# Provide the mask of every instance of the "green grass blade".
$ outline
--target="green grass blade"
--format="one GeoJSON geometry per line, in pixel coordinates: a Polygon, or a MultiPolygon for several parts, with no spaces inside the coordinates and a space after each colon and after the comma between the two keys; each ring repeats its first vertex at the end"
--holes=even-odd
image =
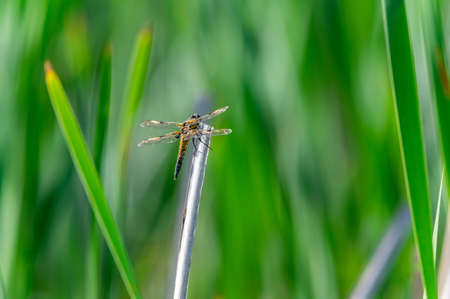
{"type": "Polygon", "coordinates": [[[430,51],[433,79],[433,85],[435,93],[435,98],[439,124],[442,150],[445,169],[446,169],[447,184],[447,188],[450,188],[450,178],[449,174],[450,168],[450,79],[447,71],[443,53],[446,53],[446,49],[444,41],[442,22],[439,9],[440,7],[440,1],[437,0],[433,8],[434,32],[436,38],[435,43],[435,48],[430,51]]]}
{"type": "Polygon", "coordinates": [[[101,283],[100,282],[101,256],[101,235],[99,229],[95,221],[95,217],[96,216],[92,215],[91,220],[91,232],[90,237],[87,257],[86,278],[86,298],[99,298],[100,292],[99,293],[101,283]]]}
{"type": "Polygon", "coordinates": [[[400,143],[408,196],[412,218],[414,235],[418,251],[425,291],[429,299],[437,299],[437,293],[436,278],[432,245],[431,215],[426,168],[420,115],[413,57],[409,35],[405,4],[403,0],[382,0],[384,20],[385,34],[388,51],[389,62],[394,90],[394,95],[396,106],[397,125],[399,130],[400,143]]]}
{"type": "Polygon", "coordinates": [[[125,93],[120,126],[119,149],[119,190],[118,195],[119,195],[117,207],[118,207],[118,218],[120,224],[125,213],[125,204],[126,182],[130,141],[132,129],[135,125],[134,121],[136,113],[141,101],[149,64],[151,51],[153,33],[151,28],[143,28],[137,39],[134,50],[133,59],[130,64],[127,87],[125,93]]]}
{"type": "Polygon", "coordinates": [[[438,199],[433,227],[433,234],[432,238],[433,242],[433,248],[434,258],[436,262],[437,249],[437,246],[439,229],[440,213],[442,200],[443,196],[444,176],[444,172],[443,172],[441,177],[441,181],[440,183],[438,199]]]}
{"type": "Polygon", "coordinates": [[[449,174],[450,166],[450,94],[448,74],[446,72],[442,52],[443,54],[442,48],[437,48],[435,52],[435,56],[433,60],[433,82],[435,93],[435,98],[439,124],[442,150],[446,172],[447,182],[447,186],[450,186],[450,178],[449,174]]]}
{"type": "Polygon", "coordinates": [[[101,166],[103,151],[110,111],[110,103],[111,81],[111,46],[107,45],[103,51],[100,59],[99,74],[99,100],[97,109],[97,113],[94,139],[93,152],[94,162],[98,171],[101,172],[101,166]]]}
{"type": "MultiPolygon", "coordinates": [[[[437,253],[437,246],[439,231],[440,212],[441,210],[442,196],[444,181],[444,171],[443,171],[439,188],[439,191],[437,204],[434,221],[433,228],[432,240],[433,244],[433,251],[435,263],[436,263],[437,253]]],[[[422,298],[425,299],[427,298],[425,292],[423,292],[423,294],[422,298]]],[[[440,289],[439,285],[437,289],[440,289]]]]}
{"type": "Polygon", "coordinates": [[[68,146],[73,161],[94,213],[97,221],[127,289],[129,294],[133,298],[141,298],[137,283],[126,251],[123,242],[113,218],[108,205],[101,182],[83,137],[79,126],[62,85],[58,77],[52,68],[49,62],[46,62],[45,67],[47,88],[55,114],[68,146]]]}
{"type": "MultiPolygon", "coordinates": [[[[101,175],[102,170],[102,159],[105,140],[110,111],[111,72],[111,46],[107,45],[104,49],[100,58],[98,79],[99,77],[99,98],[97,108],[97,113],[93,149],[94,164],[101,175]]],[[[97,225],[95,222],[95,216],[92,214],[91,232],[88,249],[86,273],[86,298],[98,298],[101,281],[100,279],[101,257],[101,236],[97,225]]]]}

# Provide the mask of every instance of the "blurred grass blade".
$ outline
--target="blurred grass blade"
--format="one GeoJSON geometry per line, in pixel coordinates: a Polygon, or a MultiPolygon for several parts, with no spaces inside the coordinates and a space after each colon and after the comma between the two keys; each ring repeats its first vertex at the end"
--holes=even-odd
{"type": "Polygon", "coordinates": [[[433,84],[440,131],[441,143],[447,180],[447,188],[450,188],[450,178],[449,174],[450,168],[450,79],[446,67],[445,59],[444,58],[446,51],[443,32],[443,26],[440,11],[440,1],[435,1],[433,7],[433,14],[435,41],[435,47],[429,51],[432,63],[433,84]]]}
{"type": "Polygon", "coordinates": [[[396,106],[397,125],[399,130],[400,144],[408,197],[410,205],[414,234],[421,266],[421,272],[425,291],[429,299],[437,299],[436,279],[432,243],[431,215],[426,168],[420,115],[413,57],[409,36],[405,5],[404,0],[382,0],[386,41],[396,106]]]}
{"type": "Polygon", "coordinates": [[[434,258],[436,261],[437,248],[438,234],[439,224],[441,205],[443,194],[444,178],[444,170],[441,177],[441,181],[439,189],[438,201],[436,209],[435,219],[433,227],[433,238],[432,236],[433,244],[433,248],[434,258]]]}
{"type": "Polygon", "coordinates": [[[447,220],[442,248],[442,253],[440,257],[439,278],[439,293],[442,298],[450,298],[450,254],[449,256],[450,248],[450,222],[447,220]]]}
{"type": "Polygon", "coordinates": [[[446,170],[447,186],[450,186],[450,179],[449,175],[450,165],[450,91],[446,90],[449,88],[448,76],[445,67],[442,52],[442,48],[438,47],[435,51],[435,55],[433,61],[433,82],[435,93],[437,113],[439,122],[441,142],[444,164],[446,170]]]}
{"type": "Polygon", "coordinates": [[[405,242],[405,239],[409,236],[410,230],[410,216],[407,205],[403,205],[397,212],[393,220],[389,226],[370,260],[359,279],[349,299],[355,299],[374,298],[378,293],[380,288],[383,284],[395,263],[397,257],[405,242]]]}
{"type": "Polygon", "coordinates": [[[95,221],[95,216],[91,214],[91,230],[89,242],[87,258],[86,263],[87,263],[85,280],[86,286],[86,298],[99,298],[100,292],[99,292],[101,284],[100,280],[101,258],[101,237],[100,232],[95,221]]]}
{"type": "Polygon", "coordinates": [[[142,29],[137,39],[133,55],[133,59],[130,64],[127,86],[125,93],[120,125],[119,150],[119,187],[117,209],[119,225],[123,221],[122,216],[125,215],[125,196],[126,190],[129,148],[130,140],[135,117],[136,113],[141,101],[150,59],[153,33],[151,28],[146,27],[142,29]]]}
{"type": "MultiPolygon", "coordinates": [[[[110,111],[111,70],[111,45],[107,45],[102,52],[99,64],[98,82],[99,88],[99,97],[98,101],[93,150],[94,163],[100,175],[102,171],[102,157],[110,111]]],[[[86,273],[86,298],[98,298],[101,282],[100,278],[101,258],[101,236],[95,220],[95,216],[92,213],[91,228],[91,232],[88,250],[86,273]]]]}
{"type": "Polygon", "coordinates": [[[111,76],[111,45],[107,45],[104,49],[101,55],[99,69],[99,98],[97,112],[93,151],[94,162],[98,171],[101,172],[103,150],[109,117],[110,109],[111,76]]]}
{"type": "MultiPolygon", "coordinates": [[[[444,164],[444,175],[446,176],[447,190],[450,188],[450,101],[450,79],[447,71],[445,58],[446,48],[444,39],[443,26],[440,9],[441,9],[440,0],[432,1],[432,13],[434,40],[427,44],[432,45],[428,49],[432,69],[431,71],[438,119],[442,152],[444,164]]],[[[450,261],[448,251],[450,237],[449,239],[450,229],[449,222],[447,216],[447,224],[445,230],[444,242],[441,253],[439,272],[439,288],[442,298],[448,298],[450,291],[450,276],[448,268],[450,261]]]]}
{"type": "Polygon", "coordinates": [[[0,272],[0,299],[6,299],[6,295],[3,279],[1,271],[0,272]]]}
{"type": "Polygon", "coordinates": [[[133,271],[122,240],[107,203],[103,188],[99,177],[85,143],[79,126],[62,85],[58,77],[52,68],[51,64],[47,61],[45,65],[46,80],[49,96],[59,124],[65,138],[69,151],[98,223],[127,289],[129,294],[133,298],[141,298],[133,271]]]}
{"type": "MultiPolygon", "coordinates": [[[[435,216],[433,227],[433,236],[432,234],[433,250],[434,260],[436,264],[437,254],[437,247],[439,228],[439,224],[440,214],[441,208],[442,196],[444,181],[444,170],[441,177],[441,180],[439,190],[438,199],[435,216]]],[[[422,298],[425,299],[427,298],[425,292],[423,292],[423,294],[422,298]]],[[[438,285],[438,290],[439,288],[439,283],[438,285]]],[[[445,297],[440,297],[443,298],[447,298],[445,297]]]]}

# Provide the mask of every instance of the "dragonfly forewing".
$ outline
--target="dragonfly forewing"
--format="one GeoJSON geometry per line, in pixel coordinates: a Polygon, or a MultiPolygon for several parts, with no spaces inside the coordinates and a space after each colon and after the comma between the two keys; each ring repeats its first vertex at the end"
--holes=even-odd
{"type": "Polygon", "coordinates": [[[199,121],[203,121],[211,119],[216,116],[221,114],[226,111],[229,107],[230,106],[227,106],[220,108],[210,113],[205,114],[201,116],[198,119],[199,121]]]}
{"type": "Polygon", "coordinates": [[[160,143],[173,143],[177,141],[178,141],[179,132],[174,132],[172,133],[161,136],[148,138],[138,143],[139,148],[140,147],[144,145],[148,145],[160,143]]]}
{"type": "MultiPolygon", "coordinates": [[[[214,129],[212,130],[197,130],[197,135],[208,135],[212,136],[227,135],[232,133],[232,130],[230,129],[214,129]]],[[[196,137],[198,136],[193,136],[196,137]]]]}
{"type": "Polygon", "coordinates": [[[142,127],[158,127],[165,128],[169,127],[176,128],[181,127],[183,124],[175,122],[168,122],[153,120],[147,120],[140,123],[141,128],[142,127]]]}

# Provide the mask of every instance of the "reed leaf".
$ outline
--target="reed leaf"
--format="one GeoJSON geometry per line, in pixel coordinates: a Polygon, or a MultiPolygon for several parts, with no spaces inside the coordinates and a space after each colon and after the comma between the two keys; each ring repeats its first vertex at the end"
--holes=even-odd
{"type": "Polygon", "coordinates": [[[100,179],[81,132],[80,127],[61,83],[48,60],[45,64],[46,82],[48,91],[53,108],[61,130],[65,139],[74,164],[91,206],[93,212],[125,285],[131,298],[141,298],[137,283],[125,248],[117,226],[110,211],[100,179]]]}
{"type": "Polygon", "coordinates": [[[118,187],[119,185],[117,212],[119,224],[124,221],[123,217],[125,213],[125,201],[127,177],[129,149],[132,130],[135,124],[134,122],[137,111],[141,101],[149,64],[152,45],[153,32],[151,28],[147,28],[142,29],[136,41],[133,57],[130,66],[127,85],[125,93],[120,125],[119,148],[119,178],[118,187]]]}
{"type": "MultiPolygon", "coordinates": [[[[103,50],[100,59],[98,71],[99,89],[97,111],[93,150],[94,163],[100,175],[102,171],[102,159],[110,111],[111,74],[111,45],[107,45],[103,50]]],[[[93,213],[92,215],[91,232],[90,236],[87,259],[86,276],[86,294],[87,298],[98,298],[101,282],[100,278],[101,258],[101,235],[93,213]]]]}
{"type": "Polygon", "coordinates": [[[423,139],[415,72],[413,56],[409,35],[405,4],[403,0],[382,0],[385,33],[388,55],[388,62],[390,69],[395,101],[397,125],[400,142],[402,161],[410,209],[412,218],[413,230],[419,257],[424,288],[428,299],[437,299],[436,277],[433,254],[432,239],[431,214],[423,139]]]}

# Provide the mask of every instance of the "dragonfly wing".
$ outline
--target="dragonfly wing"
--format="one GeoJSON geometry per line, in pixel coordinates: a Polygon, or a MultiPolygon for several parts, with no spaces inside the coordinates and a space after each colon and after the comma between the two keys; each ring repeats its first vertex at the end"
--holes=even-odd
{"type": "Polygon", "coordinates": [[[176,128],[180,126],[182,126],[182,124],[175,122],[168,122],[153,120],[147,120],[140,123],[141,128],[142,127],[171,127],[176,128]]]}
{"type": "Polygon", "coordinates": [[[178,132],[176,133],[172,133],[157,137],[153,137],[146,139],[145,139],[138,143],[139,148],[140,147],[144,145],[148,145],[160,143],[172,143],[178,141],[177,135],[178,137],[178,132]]]}
{"type": "Polygon", "coordinates": [[[196,133],[188,136],[187,139],[197,138],[202,136],[203,135],[217,136],[222,135],[227,135],[233,132],[232,131],[231,129],[214,129],[212,130],[196,130],[196,133]]]}
{"type": "Polygon", "coordinates": [[[196,120],[202,121],[210,119],[226,111],[229,107],[230,106],[226,106],[221,108],[220,108],[210,113],[205,114],[201,116],[196,120]]]}
{"type": "Polygon", "coordinates": [[[205,130],[206,134],[211,134],[211,136],[227,135],[232,133],[232,130],[230,129],[214,129],[210,131],[206,131],[205,130]]]}

